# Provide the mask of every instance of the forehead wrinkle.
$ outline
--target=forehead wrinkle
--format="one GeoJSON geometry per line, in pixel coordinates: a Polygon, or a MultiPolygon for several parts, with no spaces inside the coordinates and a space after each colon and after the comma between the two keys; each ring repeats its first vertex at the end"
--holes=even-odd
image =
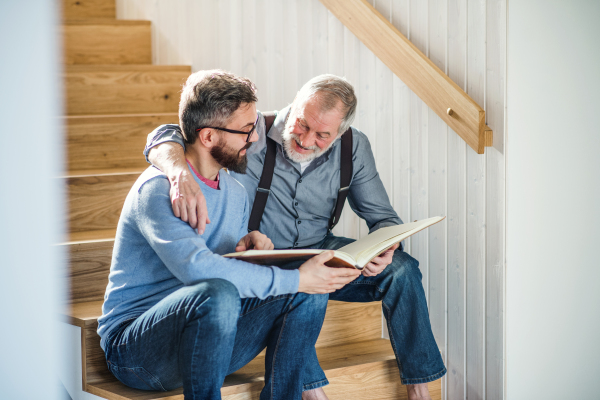
{"type": "MultiPolygon", "coordinates": [[[[327,125],[327,124],[322,122],[317,118],[311,116],[311,117],[315,122],[316,125],[327,125]]],[[[305,114],[302,114],[297,117],[300,119],[308,126],[308,124],[304,115],[305,114]]],[[[316,131],[317,133],[330,135],[331,137],[331,133],[328,131],[316,131]]],[[[321,115],[324,114],[326,113],[321,113],[321,115]]]]}

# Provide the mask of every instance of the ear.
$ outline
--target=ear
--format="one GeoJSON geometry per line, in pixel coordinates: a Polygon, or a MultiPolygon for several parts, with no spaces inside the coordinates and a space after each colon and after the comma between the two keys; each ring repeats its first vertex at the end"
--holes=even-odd
{"type": "Polygon", "coordinates": [[[212,148],[213,147],[218,143],[219,139],[219,135],[217,131],[213,129],[209,128],[203,128],[198,134],[198,139],[202,144],[204,146],[208,148],[212,148]]]}

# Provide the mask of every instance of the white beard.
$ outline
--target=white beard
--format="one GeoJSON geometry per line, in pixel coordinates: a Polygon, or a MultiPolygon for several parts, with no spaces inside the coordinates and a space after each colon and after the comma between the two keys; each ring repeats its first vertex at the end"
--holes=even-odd
{"type": "Polygon", "coordinates": [[[293,124],[286,123],[286,125],[282,134],[282,141],[284,150],[289,159],[298,163],[304,163],[309,162],[317,158],[327,151],[342,135],[338,135],[326,148],[322,149],[315,145],[308,147],[302,146],[297,136],[292,132],[293,124]],[[312,153],[304,154],[299,153],[293,148],[292,141],[294,141],[300,146],[313,151],[312,153]]]}

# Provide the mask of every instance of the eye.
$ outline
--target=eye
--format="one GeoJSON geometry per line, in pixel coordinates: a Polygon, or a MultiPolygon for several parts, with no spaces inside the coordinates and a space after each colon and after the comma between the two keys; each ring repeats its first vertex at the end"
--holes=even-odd
{"type": "Polygon", "coordinates": [[[306,131],[309,130],[308,126],[305,125],[302,121],[298,121],[298,124],[301,129],[306,131]]]}
{"type": "Polygon", "coordinates": [[[329,137],[328,136],[321,134],[317,134],[318,139],[321,140],[325,140],[329,137]]]}

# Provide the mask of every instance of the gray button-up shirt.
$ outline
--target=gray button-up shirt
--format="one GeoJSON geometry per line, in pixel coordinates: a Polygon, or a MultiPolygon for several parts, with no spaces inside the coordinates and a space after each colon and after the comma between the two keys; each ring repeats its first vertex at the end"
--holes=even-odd
{"type": "MultiPolygon", "coordinates": [[[[259,230],[270,238],[276,248],[308,247],[317,243],[324,239],[328,232],[328,223],[334,209],[340,184],[340,139],[336,141],[329,150],[314,160],[302,174],[300,164],[292,161],[286,155],[282,145],[282,134],[290,107],[288,106],[279,112],[268,134],[277,144],[277,153],[274,174],[269,195],[259,230]]],[[[373,154],[368,139],[365,134],[352,127],[353,141],[353,173],[348,196],[349,204],[356,214],[365,220],[371,232],[386,226],[402,224],[401,220],[393,209],[377,171],[373,154]]],[[[260,114],[256,128],[259,138],[247,151],[248,165],[247,174],[229,173],[246,188],[251,210],[262,171],[266,152],[265,120],[260,114]]],[[[150,148],[164,142],[171,141],[184,145],[179,126],[171,124],[158,127],[148,137],[148,142],[144,151],[146,158],[150,148]]]]}

